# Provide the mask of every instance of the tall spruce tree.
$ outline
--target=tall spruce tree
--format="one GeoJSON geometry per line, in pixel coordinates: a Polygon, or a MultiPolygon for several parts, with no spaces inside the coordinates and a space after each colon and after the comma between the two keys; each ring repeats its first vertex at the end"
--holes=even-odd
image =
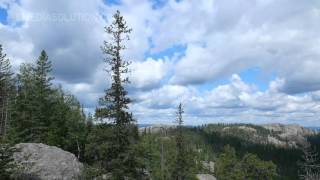
{"type": "Polygon", "coordinates": [[[47,53],[43,50],[42,51],[39,57],[36,62],[36,67],[34,67],[35,77],[35,84],[37,88],[37,92],[39,100],[47,100],[48,96],[52,93],[52,89],[51,87],[52,83],[51,82],[54,78],[50,76],[49,75],[49,74],[52,70],[52,65],[51,61],[49,61],[47,53]]]}
{"type": "Polygon", "coordinates": [[[271,161],[264,161],[259,159],[257,155],[249,153],[245,153],[241,159],[238,158],[235,149],[229,145],[224,147],[223,152],[219,156],[216,162],[214,170],[216,175],[218,179],[225,180],[244,180],[242,179],[249,180],[271,180],[278,179],[277,170],[277,166],[271,161]]]}
{"type": "Polygon", "coordinates": [[[107,72],[111,74],[112,83],[110,88],[105,91],[105,96],[99,100],[100,107],[96,109],[96,117],[102,120],[106,123],[112,123],[112,133],[111,142],[108,142],[108,157],[102,160],[104,165],[103,165],[106,170],[111,172],[114,178],[120,180],[127,178],[140,179],[139,177],[142,173],[142,169],[139,167],[137,157],[135,153],[135,145],[138,139],[138,134],[136,125],[131,113],[127,111],[130,100],[124,87],[125,84],[129,83],[129,79],[125,76],[129,71],[130,62],[122,58],[122,53],[126,48],[123,41],[129,40],[129,34],[132,30],[127,25],[123,17],[118,10],[113,17],[113,21],[110,26],[106,27],[105,30],[110,37],[109,41],[105,41],[102,49],[105,56],[105,61],[108,67],[107,72]]]}
{"type": "Polygon", "coordinates": [[[61,87],[57,88],[52,87],[51,81],[54,78],[49,75],[52,69],[51,64],[45,51],[42,51],[39,57],[34,64],[25,64],[21,65],[17,83],[17,94],[13,108],[13,113],[10,131],[10,138],[14,143],[26,142],[44,143],[50,145],[56,146],[73,153],[79,158],[82,158],[84,153],[85,137],[85,116],[81,108],[79,101],[73,96],[64,92],[61,87]]]}
{"type": "Polygon", "coordinates": [[[14,86],[12,77],[11,68],[10,62],[8,58],[6,58],[6,54],[3,53],[2,45],[0,43],[0,137],[4,137],[7,135],[8,125],[9,127],[10,111],[11,101],[13,93],[13,88],[14,86]]]}
{"type": "MultiPolygon", "coordinates": [[[[129,83],[129,79],[123,76],[129,72],[130,61],[123,60],[121,53],[126,49],[124,42],[125,40],[129,40],[129,34],[132,30],[127,26],[125,21],[118,10],[113,17],[114,19],[111,25],[105,28],[105,31],[111,36],[109,41],[104,41],[104,45],[102,48],[103,52],[105,55],[105,61],[108,67],[106,71],[111,74],[112,84],[110,88],[105,91],[105,96],[100,99],[100,104],[103,108],[97,108],[96,115],[100,118],[112,120],[116,127],[126,126],[126,125],[135,123],[133,117],[132,119],[132,114],[127,111],[130,100],[127,96],[127,92],[124,88],[125,84],[129,83]]],[[[123,138],[119,139],[119,143],[126,144],[126,138],[122,139],[123,138]]]]}
{"type": "Polygon", "coordinates": [[[10,123],[10,140],[16,143],[21,142],[34,142],[35,137],[34,136],[34,127],[36,126],[36,122],[34,120],[34,113],[36,110],[34,88],[35,90],[35,78],[32,65],[30,64],[22,64],[20,67],[20,71],[17,77],[17,94],[13,108],[12,119],[10,123]]]}
{"type": "Polygon", "coordinates": [[[52,121],[53,113],[51,109],[52,105],[52,101],[50,98],[53,93],[51,86],[51,80],[54,79],[48,75],[51,71],[51,64],[45,51],[42,51],[39,57],[36,61],[36,65],[28,64],[23,64],[20,69],[20,73],[18,75],[18,91],[16,101],[14,107],[12,127],[12,136],[16,142],[31,142],[46,143],[47,141],[48,129],[50,125],[50,121],[52,121]]]}
{"type": "Polygon", "coordinates": [[[175,163],[172,175],[172,179],[177,180],[182,180],[193,179],[194,177],[190,168],[193,160],[194,159],[188,155],[192,154],[190,149],[188,147],[183,132],[183,122],[184,124],[183,117],[184,110],[183,109],[183,105],[180,103],[178,106],[176,114],[176,123],[178,124],[177,128],[176,143],[176,152],[175,163]]]}
{"type": "Polygon", "coordinates": [[[53,93],[51,81],[55,79],[48,74],[52,71],[52,64],[48,57],[47,53],[43,50],[42,51],[39,57],[36,62],[36,66],[34,67],[35,83],[35,90],[34,88],[35,98],[36,111],[34,114],[34,121],[35,119],[37,125],[34,129],[37,137],[36,141],[45,143],[46,142],[48,137],[47,136],[48,129],[50,126],[51,121],[53,121],[52,116],[52,112],[50,107],[52,107],[52,101],[50,97],[53,93]]]}

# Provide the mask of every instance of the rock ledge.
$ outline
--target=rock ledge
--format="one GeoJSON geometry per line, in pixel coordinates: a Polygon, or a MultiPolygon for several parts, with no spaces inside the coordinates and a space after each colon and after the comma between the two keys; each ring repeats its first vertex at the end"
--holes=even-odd
{"type": "Polygon", "coordinates": [[[83,169],[83,165],[78,160],[72,153],[68,152],[54,146],[49,146],[44,144],[30,143],[21,143],[14,146],[18,150],[13,156],[15,161],[19,166],[22,170],[24,175],[32,179],[51,180],[76,180],[80,178],[83,169]]]}

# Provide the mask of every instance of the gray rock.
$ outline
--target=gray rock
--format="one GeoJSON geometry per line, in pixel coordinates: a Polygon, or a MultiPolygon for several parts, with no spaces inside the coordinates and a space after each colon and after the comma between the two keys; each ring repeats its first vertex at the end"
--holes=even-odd
{"type": "Polygon", "coordinates": [[[268,143],[272,144],[278,147],[285,147],[286,146],[286,142],[280,140],[272,136],[268,135],[267,137],[268,143]]]}
{"type": "Polygon", "coordinates": [[[83,166],[73,154],[65,151],[59,148],[42,144],[30,143],[22,143],[15,146],[19,151],[13,154],[15,162],[19,165],[21,173],[24,177],[29,177],[29,179],[54,180],[75,180],[80,179],[83,166]]]}
{"type": "Polygon", "coordinates": [[[209,174],[197,174],[197,176],[198,180],[217,180],[215,177],[209,174]]]}
{"type": "Polygon", "coordinates": [[[239,126],[238,129],[240,129],[244,131],[246,131],[250,133],[256,133],[257,131],[257,130],[251,127],[245,126],[239,126]]]}
{"type": "Polygon", "coordinates": [[[266,133],[262,132],[254,126],[241,125],[237,125],[229,126],[222,128],[221,133],[238,137],[243,138],[248,141],[255,143],[266,144],[270,144],[274,145],[278,147],[285,147],[298,148],[307,142],[307,137],[312,136],[317,134],[316,131],[294,124],[286,124],[272,123],[274,124],[255,125],[262,127],[269,131],[266,133]],[[241,132],[237,131],[241,129],[241,132]]]}
{"type": "Polygon", "coordinates": [[[169,130],[177,128],[176,127],[176,125],[166,125],[160,124],[156,124],[151,126],[139,128],[139,132],[141,133],[145,132],[155,134],[159,134],[159,133],[163,135],[166,135],[169,130]]]}
{"type": "Polygon", "coordinates": [[[202,161],[202,165],[204,169],[209,171],[210,173],[214,173],[214,171],[215,163],[211,161],[207,162],[208,161],[202,161]]]}
{"type": "Polygon", "coordinates": [[[266,129],[279,133],[281,137],[286,138],[294,136],[306,136],[315,135],[316,133],[316,132],[310,129],[305,128],[295,124],[289,124],[287,125],[275,123],[273,124],[266,124],[261,126],[265,128],[266,129]]]}
{"type": "Polygon", "coordinates": [[[305,128],[295,124],[291,124],[287,125],[274,123],[275,124],[266,124],[261,126],[264,127],[264,128],[277,134],[279,138],[278,137],[278,141],[275,141],[275,139],[269,138],[268,139],[270,143],[275,143],[273,144],[282,146],[287,145],[290,147],[298,147],[298,145],[302,145],[302,144],[306,143],[306,137],[309,136],[316,135],[316,132],[310,129],[305,128]]]}

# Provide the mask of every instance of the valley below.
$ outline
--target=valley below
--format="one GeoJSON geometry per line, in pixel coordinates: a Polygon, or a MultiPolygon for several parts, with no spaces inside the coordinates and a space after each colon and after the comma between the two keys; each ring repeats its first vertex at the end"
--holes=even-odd
{"type": "MultiPolygon", "coordinates": [[[[299,164],[303,161],[302,157],[303,153],[301,149],[307,144],[311,144],[317,152],[320,152],[320,136],[316,130],[293,124],[288,125],[275,123],[273,124],[254,125],[252,124],[211,124],[194,127],[184,127],[184,132],[190,145],[197,151],[197,162],[201,162],[202,166],[198,172],[200,176],[203,174],[208,174],[215,175],[215,162],[219,159],[219,155],[223,152],[225,146],[229,145],[235,149],[236,156],[240,158],[244,156],[247,152],[255,155],[262,160],[267,161],[272,161],[277,167],[278,175],[276,179],[286,179],[290,180],[299,179],[299,164]]],[[[139,128],[139,133],[148,138],[152,137],[154,142],[159,142],[159,154],[161,154],[161,148],[170,149],[170,141],[172,140],[176,130],[176,126],[172,125],[145,125],[139,128]]]]}

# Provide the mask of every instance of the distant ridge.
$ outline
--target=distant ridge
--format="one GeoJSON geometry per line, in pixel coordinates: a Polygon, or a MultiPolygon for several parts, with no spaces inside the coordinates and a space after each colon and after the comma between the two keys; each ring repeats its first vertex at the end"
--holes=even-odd
{"type": "Polygon", "coordinates": [[[320,132],[320,127],[304,127],[312,130],[313,130],[317,132],[320,132]]]}
{"type": "MultiPolygon", "coordinates": [[[[279,147],[292,147],[296,148],[306,143],[306,137],[315,135],[320,131],[320,127],[304,127],[297,124],[282,124],[278,123],[264,124],[259,125],[255,124],[242,124],[236,123],[224,124],[220,124],[212,124],[202,125],[207,131],[212,132],[218,133],[224,136],[232,136],[237,137],[250,142],[260,144],[272,144],[279,147]]],[[[168,130],[176,127],[175,125],[153,124],[139,124],[139,131],[142,132],[148,130],[153,133],[165,132],[168,130]]],[[[195,126],[185,126],[188,127],[197,127],[195,126]]]]}

